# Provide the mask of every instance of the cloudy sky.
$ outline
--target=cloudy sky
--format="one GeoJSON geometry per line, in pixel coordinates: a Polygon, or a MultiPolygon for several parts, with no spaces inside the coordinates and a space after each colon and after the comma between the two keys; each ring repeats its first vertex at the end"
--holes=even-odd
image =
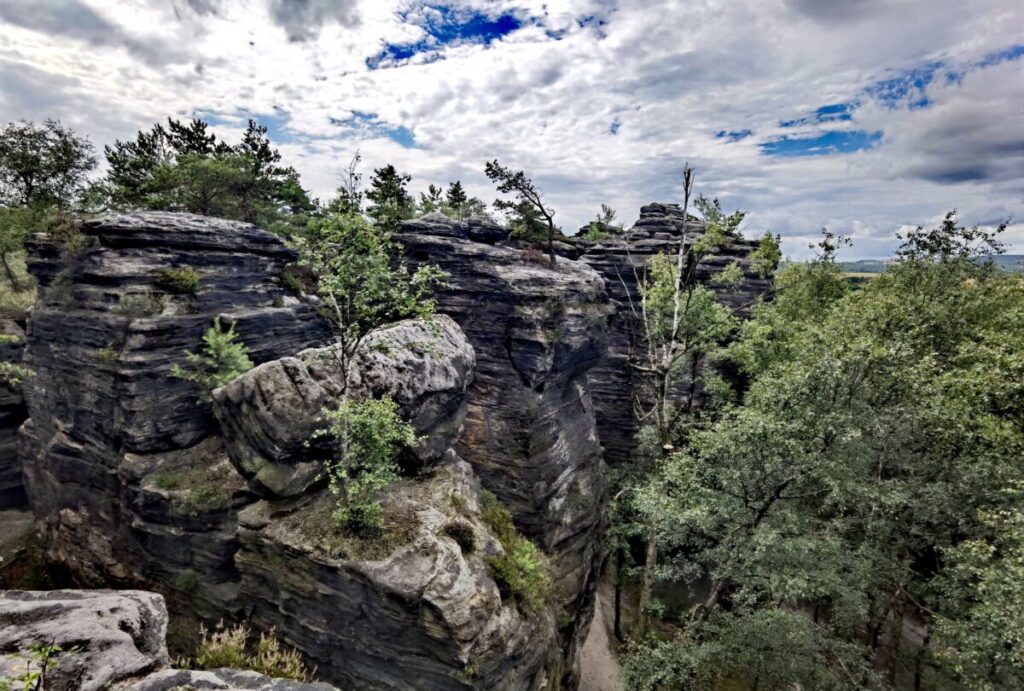
{"type": "MultiPolygon", "coordinates": [[[[648,201],[677,201],[683,163],[696,166],[698,191],[750,212],[745,227],[750,235],[767,229],[784,235],[784,251],[799,259],[822,226],[854,236],[847,258],[887,256],[895,246],[894,231],[905,225],[929,224],[955,206],[967,223],[992,224],[1011,216],[1024,220],[1024,3],[1020,0],[321,0],[0,0],[0,120],[58,118],[102,146],[170,115],[203,117],[231,141],[250,116],[262,123],[317,197],[328,198],[353,152],[362,150],[365,170],[390,162],[413,175],[413,190],[458,179],[488,203],[495,196],[481,170],[491,157],[529,172],[546,193],[564,229],[571,234],[607,202],[630,224],[648,201]]],[[[1006,235],[1012,252],[1024,253],[1024,224],[1017,222],[1006,235]]]]}

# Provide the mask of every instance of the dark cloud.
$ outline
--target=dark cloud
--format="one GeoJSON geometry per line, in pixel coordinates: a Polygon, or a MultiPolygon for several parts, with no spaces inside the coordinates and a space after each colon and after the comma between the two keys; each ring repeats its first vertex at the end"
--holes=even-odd
{"type": "Polygon", "coordinates": [[[87,42],[93,45],[122,47],[151,65],[162,65],[177,61],[180,55],[178,51],[165,42],[149,40],[140,41],[127,35],[122,28],[110,22],[91,8],[77,0],[4,0],[0,5],[0,21],[54,36],[63,36],[87,42]]]}
{"type": "Polygon", "coordinates": [[[872,13],[883,4],[880,0],[786,0],[786,4],[797,13],[803,14],[823,23],[829,23],[852,20],[862,18],[872,13]]]}
{"type": "Polygon", "coordinates": [[[350,27],[359,25],[360,20],[356,0],[269,0],[271,16],[275,22],[284,29],[290,41],[303,41],[315,38],[324,24],[334,22],[350,27]]]}

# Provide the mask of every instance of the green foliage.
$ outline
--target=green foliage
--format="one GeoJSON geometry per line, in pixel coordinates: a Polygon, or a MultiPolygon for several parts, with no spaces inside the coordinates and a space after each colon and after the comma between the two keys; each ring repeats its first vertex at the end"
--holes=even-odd
{"type": "Polygon", "coordinates": [[[588,229],[582,236],[586,239],[592,241],[599,241],[622,233],[623,227],[614,225],[614,220],[617,214],[614,209],[602,203],[600,213],[598,213],[596,219],[589,224],[588,229]]]}
{"type": "Polygon", "coordinates": [[[10,671],[13,675],[0,678],[0,691],[45,691],[51,687],[47,682],[47,672],[58,667],[60,663],[54,658],[63,652],[61,647],[50,644],[40,643],[35,643],[30,648],[28,653],[16,652],[10,655],[11,661],[26,660],[20,667],[16,664],[10,671]]]}
{"type": "Polygon", "coordinates": [[[66,209],[81,200],[86,190],[87,176],[97,165],[92,146],[87,138],[79,136],[58,121],[49,119],[38,125],[24,121],[8,123],[0,132],[0,206],[29,208],[40,210],[53,208],[66,209]]]}
{"type": "Polygon", "coordinates": [[[339,496],[337,508],[333,516],[338,524],[355,533],[364,533],[380,527],[384,521],[382,508],[373,497],[379,490],[398,479],[399,469],[394,459],[400,448],[414,445],[417,441],[413,427],[400,418],[397,404],[389,397],[359,401],[345,400],[336,408],[322,411],[329,426],[319,434],[335,438],[339,444],[339,455],[325,465],[331,492],[339,496]]]}
{"type": "Polygon", "coordinates": [[[192,267],[188,266],[181,268],[170,268],[162,270],[157,274],[155,282],[158,287],[171,293],[178,294],[193,294],[198,291],[199,283],[199,273],[192,267]]]}
{"type": "Polygon", "coordinates": [[[272,677],[292,679],[301,682],[311,682],[314,674],[306,667],[297,651],[284,649],[274,634],[274,629],[260,635],[254,648],[248,644],[254,635],[250,629],[240,625],[228,629],[222,623],[212,632],[201,626],[200,631],[201,639],[195,659],[183,663],[192,669],[209,670],[227,667],[254,671],[272,677]]]}
{"type": "Polygon", "coordinates": [[[533,543],[521,535],[515,527],[510,511],[489,491],[481,491],[481,516],[503,548],[505,554],[485,557],[486,562],[503,598],[512,598],[520,610],[528,616],[541,610],[549,599],[550,583],[546,573],[543,554],[533,543]]]}
{"type": "Polygon", "coordinates": [[[977,250],[942,227],[932,236],[912,237],[890,270],[856,292],[845,290],[832,257],[839,243],[827,234],[818,261],[782,271],[777,302],[760,308],[732,352],[753,380],[742,403],[689,433],[687,444],[661,461],[636,502],[643,515],[656,516],[656,541],[665,558],[657,575],[690,585],[698,603],[670,641],[637,648],[637,680],[655,672],[659,661],[671,657],[688,676],[711,670],[720,684],[732,681],[774,687],[796,682],[807,688],[872,688],[880,683],[864,665],[904,665],[925,689],[947,686],[957,679],[978,687],[1002,688],[1020,683],[1020,496],[1002,489],[1024,480],[1020,463],[1024,450],[1024,292],[1018,280],[967,259],[977,250]],[[903,635],[904,615],[916,618],[935,640],[923,644],[903,635]],[[800,609],[814,613],[813,618],[785,619],[800,609]],[[710,572],[710,589],[696,586],[710,572]]]}
{"type": "Polygon", "coordinates": [[[769,232],[765,232],[759,242],[758,248],[749,255],[755,270],[764,278],[770,278],[778,268],[782,258],[780,243],[781,235],[773,235],[769,232]]]}
{"type": "Polygon", "coordinates": [[[555,212],[544,204],[543,194],[523,171],[515,171],[500,164],[496,159],[485,164],[485,173],[490,180],[496,184],[499,193],[515,195],[513,200],[495,199],[494,208],[509,214],[513,230],[513,237],[529,245],[538,245],[546,238],[549,260],[552,265],[556,262],[553,247],[554,238],[557,230],[553,220],[555,212]]]}
{"type": "Polygon", "coordinates": [[[407,318],[432,316],[435,305],[430,296],[446,275],[433,266],[423,266],[412,272],[392,258],[400,253],[389,234],[378,227],[371,226],[362,216],[355,214],[327,214],[310,224],[306,233],[298,242],[302,263],[314,272],[318,279],[317,293],[325,305],[324,315],[332,321],[340,348],[340,354],[346,365],[367,333],[384,324],[407,318]]]}
{"type": "Polygon", "coordinates": [[[214,319],[213,326],[205,332],[202,340],[204,345],[200,353],[186,352],[186,365],[173,365],[170,373],[172,377],[184,379],[199,385],[200,391],[198,398],[200,402],[208,403],[212,401],[212,391],[237,377],[252,368],[253,364],[248,355],[248,347],[243,343],[235,342],[238,337],[233,322],[227,330],[223,330],[218,317],[214,319]]]}
{"type": "Polygon", "coordinates": [[[700,194],[693,203],[701,214],[702,220],[706,228],[706,232],[725,239],[740,237],[739,227],[746,215],[745,211],[737,210],[730,214],[723,213],[720,201],[716,198],[710,200],[700,194]]]}
{"type": "MultiPolygon", "coordinates": [[[[165,296],[147,290],[140,293],[132,294],[122,293],[119,297],[119,303],[114,307],[114,312],[133,318],[137,318],[153,316],[161,313],[165,306],[165,296]]],[[[50,289],[60,288],[55,279],[50,289]]]]}
{"type": "Polygon", "coordinates": [[[419,214],[426,214],[442,210],[444,190],[430,183],[426,192],[420,192],[419,214]]]}
{"type": "Polygon", "coordinates": [[[375,170],[365,197],[372,203],[367,209],[367,213],[381,229],[391,232],[395,229],[399,221],[413,217],[416,205],[406,189],[406,185],[411,179],[410,175],[398,172],[393,165],[389,164],[375,170]]]}
{"type": "Polygon", "coordinates": [[[284,235],[291,235],[304,225],[315,205],[300,184],[295,169],[279,165],[281,157],[266,137],[267,129],[250,120],[239,145],[229,146],[207,132],[208,124],[198,119],[185,123],[169,118],[167,129],[158,123],[148,132],[139,131],[135,139],[104,147],[108,165],[107,183],[111,204],[118,208],[141,208],[185,211],[247,221],[284,235]]]}

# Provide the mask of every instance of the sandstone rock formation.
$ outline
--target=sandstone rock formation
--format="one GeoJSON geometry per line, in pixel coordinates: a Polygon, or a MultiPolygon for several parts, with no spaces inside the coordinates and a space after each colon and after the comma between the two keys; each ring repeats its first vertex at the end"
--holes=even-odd
{"type": "MultiPolygon", "coordinates": [[[[11,508],[22,506],[25,501],[23,486],[21,465],[18,454],[17,430],[25,419],[26,413],[20,385],[11,385],[0,382],[0,507],[11,508]]],[[[0,319],[0,351],[0,362],[21,363],[25,337],[24,331],[12,320],[0,319]]]]}
{"type": "Polygon", "coordinates": [[[251,499],[245,483],[227,460],[222,444],[209,436],[217,427],[209,405],[198,404],[195,385],[169,376],[170,367],[182,361],[184,349],[198,349],[202,334],[218,316],[225,323],[234,322],[256,363],[276,358],[325,341],[329,333],[326,323],[285,288],[281,271],[297,256],[278,237],[247,224],[184,214],[151,212],[113,216],[83,224],[87,245],[74,256],[64,256],[42,236],[30,242],[29,269],[38,278],[40,294],[29,321],[24,361],[36,373],[23,387],[30,418],[21,431],[21,446],[28,497],[52,557],[68,566],[83,585],[160,588],[192,615],[212,620],[238,612],[235,529],[237,509],[251,499]],[[199,281],[194,291],[174,292],[163,287],[169,269],[194,271],[199,281]]]}
{"type": "Polygon", "coordinates": [[[161,595],[142,591],[106,591],[61,590],[48,592],[8,591],[0,592],[0,680],[16,679],[26,672],[38,672],[43,661],[32,655],[33,645],[60,647],[49,659],[45,688],[83,691],[116,688],[138,691],[163,691],[173,689],[245,689],[273,691],[332,691],[334,687],[324,684],[305,684],[242,670],[220,669],[206,672],[171,669],[165,640],[168,621],[167,611],[161,595]]]}
{"type": "MultiPolygon", "coordinates": [[[[392,395],[425,441],[401,461],[409,477],[380,494],[389,520],[376,540],[340,534],[330,517],[335,499],[317,478],[330,444],[303,445],[320,423],[321,407],[337,401],[340,376],[326,325],[309,305],[286,289],[282,271],[296,257],[278,238],[246,224],[171,213],[134,213],[85,224],[89,244],[68,258],[41,237],[32,241],[29,265],[42,291],[28,327],[25,363],[38,373],[24,389],[30,418],[20,433],[27,492],[52,557],[68,566],[82,585],[152,588],[166,594],[172,613],[210,622],[246,620],[263,629],[274,625],[285,644],[299,648],[325,679],[353,687],[416,688],[555,688],[574,685],[577,650],[589,619],[602,527],[602,466],[585,373],[604,354],[607,296],[600,276],[583,264],[565,261],[555,270],[522,262],[520,251],[496,246],[507,232],[480,221],[457,223],[427,217],[436,234],[405,228],[410,258],[435,262],[451,273],[436,323],[403,322],[369,335],[352,366],[350,385],[359,393],[392,395]],[[518,527],[548,553],[554,586],[551,606],[527,615],[498,585],[487,562],[505,549],[481,511],[481,487],[491,490],[513,511],[518,527]],[[168,376],[186,349],[196,349],[215,316],[235,325],[258,367],[213,393],[216,405],[198,404],[194,385],[168,376]],[[196,292],[171,290],[167,270],[190,268],[199,278],[196,292]]],[[[170,684],[181,677],[165,674],[158,682],[170,684]]],[[[203,684],[235,683],[194,677],[203,684]]]]}
{"type": "MultiPolygon", "coordinates": [[[[633,404],[641,382],[628,364],[629,354],[639,343],[636,325],[631,316],[630,300],[639,303],[637,280],[650,258],[659,253],[676,253],[683,232],[691,239],[705,231],[700,223],[692,221],[684,223],[682,210],[678,205],[653,203],[642,207],[639,220],[626,233],[595,242],[579,239],[580,259],[600,273],[617,308],[608,332],[608,356],[592,369],[590,379],[598,427],[606,463],[614,465],[627,461],[632,451],[637,428],[633,404]]],[[[696,279],[719,293],[719,301],[736,311],[739,316],[747,316],[757,296],[766,295],[771,283],[756,272],[749,256],[757,247],[757,241],[737,239],[704,260],[697,266],[696,279]],[[744,275],[739,289],[734,291],[714,283],[712,277],[734,261],[739,263],[744,275]]],[[[674,400],[680,403],[694,393],[682,386],[675,394],[674,400]]]]}
{"type": "Polygon", "coordinates": [[[610,310],[602,277],[582,263],[562,259],[555,267],[524,261],[524,252],[497,244],[501,233],[477,234],[488,242],[476,242],[467,225],[436,215],[401,224],[397,235],[411,261],[434,264],[450,274],[447,288],[437,293],[438,310],[452,317],[462,328],[477,353],[477,377],[470,387],[465,429],[455,450],[475,469],[481,483],[511,509],[517,526],[551,556],[563,645],[567,652],[564,684],[575,685],[577,649],[588,627],[601,548],[604,474],[587,377],[587,373],[605,354],[605,326],[610,310]]]}
{"type": "Polygon", "coordinates": [[[475,366],[475,353],[451,318],[440,316],[432,323],[408,320],[368,334],[345,373],[337,345],[312,349],[256,367],[216,392],[215,406],[233,462],[250,481],[270,497],[292,497],[308,490],[322,472],[322,459],[336,452],[335,444],[329,439],[314,440],[314,434],[322,428],[321,409],[338,406],[346,393],[358,399],[389,394],[399,406],[402,418],[410,421],[423,441],[415,453],[420,464],[439,459],[457,438],[461,417],[458,413],[465,400],[465,390],[475,366]]]}

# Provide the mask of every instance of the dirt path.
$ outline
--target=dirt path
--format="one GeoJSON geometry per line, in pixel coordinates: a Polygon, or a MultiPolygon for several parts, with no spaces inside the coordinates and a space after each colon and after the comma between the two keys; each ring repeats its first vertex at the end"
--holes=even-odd
{"type": "Polygon", "coordinates": [[[624,687],[620,677],[621,668],[609,633],[611,625],[611,608],[605,605],[606,594],[602,593],[603,588],[599,587],[596,597],[594,618],[587,638],[581,652],[581,682],[578,691],[623,691],[624,687]]]}

